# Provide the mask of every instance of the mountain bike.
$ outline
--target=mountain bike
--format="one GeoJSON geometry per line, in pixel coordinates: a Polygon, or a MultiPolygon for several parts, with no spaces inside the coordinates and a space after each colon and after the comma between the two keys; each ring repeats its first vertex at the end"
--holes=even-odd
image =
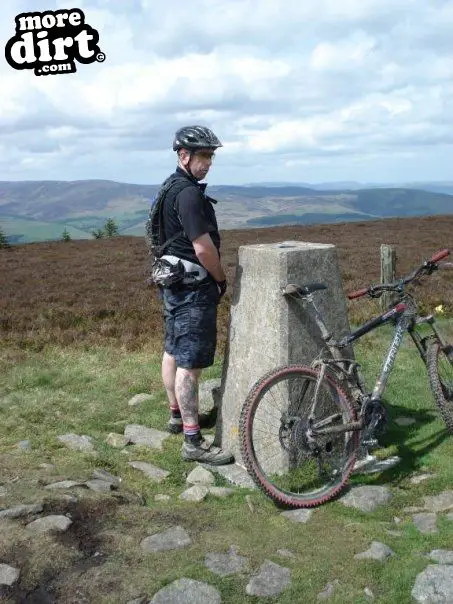
{"type": "Polygon", "coordinates": [[[430,275],[441,266],[439,262],[450,254],[450,250],[444,248],[406,276],[392,283],[372,285],[348,294],[349,300],[365,296],[378,299],[384,292],[391,292],[392,300],[387,310],[337,340],[328,330],[323,318],[314,301],[313,292],[328,289],[325,283],[313,283],[301,286],[289,284],[281,290],[283,295],[297,300],[313,313],[324,343],[323,349],[310,366],[294,364],[277,367],[260,378],[251,389],[241,410],[239,430],[242,459],[248,472],[259,488],[278,504],[295,508],[312,507],[325,503],[341,492],[361,455],[378,446],[378,438],[386,429],[388,417],[382,397],[405,332],[411,337],[427,370],[430,387],[436,404],[449,432],[453,434],[453,347],[442,334],[432,314],[420,317],[415,299],[405,288],[409,283],[420,284],[422,277],[430,275]],[[360,365],[347,350],[359,338],[387,322],[394,325],[393,337],[372,392],[367,392],[360,365]]]}

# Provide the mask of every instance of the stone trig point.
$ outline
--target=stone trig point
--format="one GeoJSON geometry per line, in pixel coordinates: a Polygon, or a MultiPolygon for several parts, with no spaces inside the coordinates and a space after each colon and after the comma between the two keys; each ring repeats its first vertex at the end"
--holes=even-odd
{"type": "Polygon", "coordinates": [[[242,464],[239,439],[239,418],[242,406],[253,384],[266,372],[280,365],[291,363],[309,364],[318,354],[323,345],[320,332],[310,313],[309,307],[306,311],[300,301],[291,300],[282,295],[282,290],[289,282],[299,285],[316,282],[324,282],[329,288],[314,293],[315,302],[323,315],[329,330],[338,335],[349,330],[347,307],[342,285],[335,245],[295,241],[286,241],[281,243],[248,245],[239,248],[231,308],[228,338],[225,353],[221,386],[219,396],[219,416],[217,424],[215,442],[232,451],[238,464],[242,464]]]}

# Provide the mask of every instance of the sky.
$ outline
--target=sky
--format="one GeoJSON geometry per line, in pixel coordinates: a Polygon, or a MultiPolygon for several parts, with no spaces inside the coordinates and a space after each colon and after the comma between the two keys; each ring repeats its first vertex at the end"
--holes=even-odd
{"type": "Polygon", "coordinates": [[[206,180],[214,185],[280,181],[312,183],[346,181],[382,183],[437,181],[453,181],[453,0],[272,0],[75,0],[70,2],[34,0],[0,0],[0,38],[4,48],[15,32],[15,16],[23,12],[78,8],[84,12],[86,23],[99,32],[99,47],[106,57],[103,63],[77,64],[77,73],[37,76],[32,69],[16,70],[8,64],[3,51],[0,62],[0,181],[105,179],[138,184],[158,184],[173,171],[177,161],[171,146],[175,130],[183,125],[200,124],[210,127],[223,142],[206,180]]]}

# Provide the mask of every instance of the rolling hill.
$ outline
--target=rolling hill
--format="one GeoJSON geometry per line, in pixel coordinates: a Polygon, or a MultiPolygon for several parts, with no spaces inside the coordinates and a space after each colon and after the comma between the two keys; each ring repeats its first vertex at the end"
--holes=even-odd
{"type": "MultiPolygon", "coordinates": [[[[357,183],[332,183],[319,190],[318,185],[283,183],[259,183],[241,186],[209,186],[209,194],[220,202],[215,208],[221,230],[276,226],[277,225],[332,223],[385,218],[449,214],[453,213],[453,196],[443,191],[452,190],[451,183],[432,183],[431,190],[423,189],[397,186],[357,188],[357,183]]],[[[0,182],[0,226],[11,242],[29,242],[60,239],[65,227],[73,239],[91,238],[93,230],[102,228],[108,218],[113,218],[119,226],[120,234],[142,236],[150,203],[159,185],[140,185],[102,180],[81,180],[77,181],[42,181],[0,182]]]]}

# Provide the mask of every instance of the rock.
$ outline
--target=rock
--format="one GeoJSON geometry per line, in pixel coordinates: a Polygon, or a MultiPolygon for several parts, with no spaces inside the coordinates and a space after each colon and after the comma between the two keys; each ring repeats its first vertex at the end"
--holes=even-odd
{"type": "Polygon", "coordinates": [[[164,494],[156,494],[154,498],[155,501],[168,501],[172,498],[168,495],[164,494]]]}
{"type": "Polygon", "coordinates": [[[336,580],[332,583],[328,583],[326,587],[323,591],[318,594],[317,599],[321,601],[329,599],[334,594],[335,588],[336,587],[340,584],[339,580],[336,580]]]}
{"type": "Polygon", "coordinates": [[[54,464],[46,463],[41,463],[40,465],[39,463],[39,468],[47,470],[51,470],[55,468],[55,466],[54,464]]]}
{"type": "Polygon", "coordinates": [[[453,491],[445,491],[437,495],[433,496],[426,496],[423,498],[424,502],[424,508],[432,512],[439,512],[448,510],[453,509],[453,491]]]}
{"type": "Polygon", "coordinates": [[[187,477],[186,482],[190,484],[196,485],[197,484],[201,484],[206,486],[213,485],[215,481],[214,475],[208,470],[201,466],[198,466],[191,471],[187,477]]]}
{"type": "Polygon", "coordinates": [[[278,551],[277,549],[277,554],[283,557],[294,559],[296,558],[295,554],[289,550],[287,549],[279,549],[278,551]]]}
{"type": "Polygon", "coordinates": [[[16,568],[9,566],[10,565],[0,563],[0,585],[12,586],[18,579],[20,575],[20,570],[16,568]]]}
{"type": "Polygon", "coordinates": [[[65,481],[61,481],[54,483],[52,483],[44,487],[44,488],[48,490],[59,489],[68,489],[77,486],[81,486],[85,483],[82,482],[69,480],[63,480],[65,481]]]}
{"type": "Polygon", "coordinates": [[[145,402],[151,401],[155,400],[155,395],[148,394],[144,393],[141,393],[134,396],[128,401],[128,405],[132,407],[137,406],[145,402]]]}
{"type": "Polygon", "coordinates": [[[451,514],[447,514],[446,517],[448,520],[453,521],[453,513],[449,513],[451,514]]]}
{"type": "Polygon", "coordinates": [[[428,565],[425,570],[418,574],[413,588],[411,593],[413,597],[418,603],[427,604],[448,603],[453,601],[453,566],[445,565],[428,565]]]}
{"type": "Polygon", "coordinates": [[[400,531],[398,531],[387,529],[385,529],[385,532],[390,535],[396,537],[400,537],[404,534],[400,531]]]}
{"type": "Polygon", "coordinates": [[[403,521],[398,517],[394,517],[393,519],[394,523],[398,525],[399,524],[403,521]]]}
{"type": "Polygon", "coordinates": [[[30,451],[31,449],[31,444],[29,440],[23,440],[18,442],[17,447],[22,450],[26,451],[30,451]]]}
{"type": "Polygon", "coordinates": [[[281,513],[282,516],[294,522],[302,523],[306,523],[310,518],[313,512],[313,509],[295,509],[293,510],[285,511],[281,513]]]}
{"type": "Polygon", "coordinates": [[[218,406],[218,393],[221,386],[221,379],[220,378],[216,379],[212,379],[203,381],[199,383],[199,410],[200,414],[209,414],[212,410],[218,406]]]}
{"type": "Polygon", "coordinates": [[[110,492],[113,488],[117,488],[112,483],[102,480],[97,479],[93,479],[84,483],[91,491],[102,493],[106,493],[110,492]]]}
{"type": "Polygon", "coordinates": [[[163,442],[170,436],[170,433],[157,430],[140,425],[134,424],[130,424],[125,427],[124,436],[130,440],[134,444],[144,446],[148,446],[152,448],[161,450],[163,442]]]}
{"type": "Polygon", "coordinates": [[[12,508],[0,510],[0,519],[13,519],[26,516],[32,514],[39,513],[43,511],[43,504],[32,504],[30,505],[18,505],[12,508]]]}
{"type": "Polygon", "coordinates": [[[124,447],[129,443],[130,443],[130,439],[121,434],[113,433],[109,433],[105,440],[106,443],[113,448],[116,448],[121,449],[124,447]]]}
{"type": "Polygon", "coordinates": [[[364,512],[374,512],[378,506],[388,503],[392,498],[392,494],[389,488],[378,486],[364,486],[360,487],[352,487],[349,492],[339,500],[347,507],[353,507],[364,512]]]}
{"type": "Polygon", "coordinates": [[[97,468],[92,472],[92,477],[97,480],[101,480],[107,482],[109,482],[116,487],[119,487],[122,480],[121,478],[114,475],[101,468],[97,468]]]}
{"type": "Polygon", "coordinates": [[[146,596],[142,596],[137,598],[136,598],[133,600],[128,601],[127,604],[147,604],[148,602],[148,597],[146,596]]]}
{"type": "Polygon", "coordinates": [[[8,492],[6,488],[7,487],[1,486],[0,487],[0,497],[4,497],[6,496],[8,492]]]}
{"type": "Polygon", "coordinates": [[[374,594],[370,588],[366,587],[364,589],[364,594],[369,598],[373,600],[374,600],[375,597],[374,594]]]}
{"type": "Polygon", "coordinates": [[[416,423],[416,420],[412,418],[408,417],[400,416],[402,417],[399,417],[394,420],[397,425],[403,427],[410,426],[416,423]]]}
{"type": "Polygon", "coordinates": [[[162,482],[170,473],[170,472],[157,467],[149,463],[140,461],[132,461],[127,464],[142,472],[149,478],[158,483],[162,482]]]}
{"type": "Polygon", "coordinates": [[[419,531],[424,534],[439,532],[436,526],[436,513],[420,513],[413,515],[413,519],[414,523],[419,531]]]}
{"type": "Polygon", "coordinates": [[[203,485],[195,485],[183,492],[178,499],[192,502],[196,502],[198,503],[204,500],[207,495],[209,491],[209,488],[203,485]]]}
{"type": "Polygon", "coordinates": [[[426,480],[430,478],[434,477],[434,474],[425,473],[423,474],[415,475],[410,479],[410,483],[414,485],[417,485],[426,480]]]}
{"type": "Polygon", "coordinates": [[[205,558],[205,566],[210,570],[219,576],[223,577],[239,573],[243,570],[247,563],[247,558],[238,555],[235,547],[231,546],[229,551],[227,554],[215,553],[208,553],[205,558]]]}
{"type": "Polygon", "coordinates": [[[70,433],[68,434],[57,436],[57,439],[61,442],[67,447],[72,450],[83,451],[94,451],[93,439],[89,436],[85,435],[78,435],[70,433]]]}
{"type": "Polygon", "coordinates": [[[141,544],[142,550],[146,553],[150,553],[183,548],[189,546],[192,542],[187,532],[180,526],[176,526],[163,532],[152,535],[142,540],[141,544]]]}
{"type": "Polygon", "coordinates": [[[443,564],[453,564],[453,551],[440,549],[438,550],[432,550],[428,555],[430,559],[438,563],[443,564]]]}
{"type": "Polygon", "coordinates": [[[182,577],[174,581],[156,593],[149,604],[221,604],[221,596],[217,589],[205,583],[182,577]]]}
{"type": "Polygon", "coordinates": [[[373,540],[369,549],[361,553],[355,555],[354,558],[359,560],[364,559],[372,559],[377,560],[382,562],[396,554],[389,547],[382,543],[373,540]]]}
{"type": "Polygon", "coordinates": [[[420,506],[410,506],[403,508],[403,512],[412,514],[422,512],[426,511],[425,510],[425,508],[420,506]]]}
{"type": "Polygon", "coordinates": [[[278,565],[266,559],[261,566],[258,573],[252,577],[246,587],[246,593],[249,595],[254,595],[264,597],[276,596],[282,593],[282,591],[291,583],[291,573],[290,569],[278,565]]]}
{"type": "Polygon", "coordinates": [[[229,496],[235,491],[231,488],[225,487],[210,487],[208,492],[209,494],[215,496],[213,497],[224,498],[229,496]]]}
{"type": "Polygon", "coordinates": [[[62,515],[50,515],[38,519],[26,525],[26,528],[35,532],[41,533],[52,532],[65,532],[73,522],[67,517],[62,515]]]}
{"type": "Polygon", "coordinates": [[[222,476],[229,482],[234,485],[245,488],[252,489],[257,489],[257,487],[245,469],[240,465],[236,463],[229,464],[218,466],[210,466],[207,464],[200,464],[205,468],[222,476]]]}

